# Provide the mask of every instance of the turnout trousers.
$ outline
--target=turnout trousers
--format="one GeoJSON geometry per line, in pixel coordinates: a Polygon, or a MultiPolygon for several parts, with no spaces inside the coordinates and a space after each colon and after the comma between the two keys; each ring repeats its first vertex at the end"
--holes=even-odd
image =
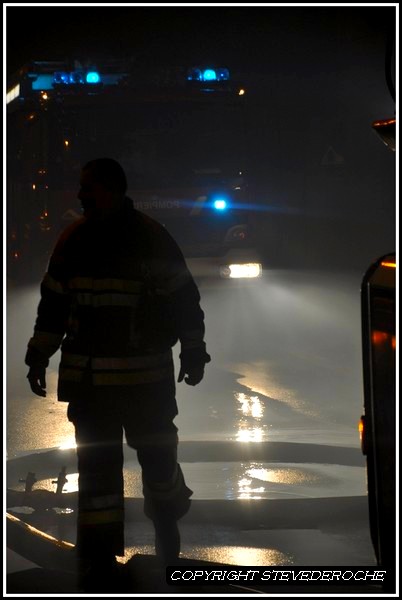
{"type": "Polygon", "coordinates": [[[74,424],[77,447],[79,482],[77,532],[77,553],[79,558],[95,560],[99,557],[124,555],[124,490],[123,467],[123,433],[129,446],[135,449],[141,466],[145,513],[151,520],[170,519],[177,520],[189,510],[192,492],[186,485],[177,457],[178,435],[173,420],[177,414],[177,406],[175,398],[175,384],[173,374],[170,379],[155,383],[141,384],[133,386],[94,386],[86,380],[81,388],[80,397],[69,403],[67,415],[70,421],[74,424]]]}

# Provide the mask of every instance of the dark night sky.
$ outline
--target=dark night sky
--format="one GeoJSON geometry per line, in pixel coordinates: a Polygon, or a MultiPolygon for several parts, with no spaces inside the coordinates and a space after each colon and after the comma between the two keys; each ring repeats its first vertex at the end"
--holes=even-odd
{"type": "Polygon", "coordinates": [[[256,69],[262,69],[271,62],[276,53],[286,54],[299,44],[305,52],[318,53],[340,36],[344,39],[360,39],[364,47],[386,31],[386,18],[394,8],[377,6],[347,7],[322,6],[318,7],[277,7],[267,6],[249,7],[242,5],[231,7],[182,6],[178,7],[98,6],[87,7],[67,6],[15,6],[7,6],[6,20],[8,73],[12,73],[29,60],[50,60],[84,58],[95,60],[111,55],[117,57],[135,57],[141,60],[159,63],[164,60],[172,62],[220,61],[229,65],[233,63],[241,69],[254,65],[256,69]]]}

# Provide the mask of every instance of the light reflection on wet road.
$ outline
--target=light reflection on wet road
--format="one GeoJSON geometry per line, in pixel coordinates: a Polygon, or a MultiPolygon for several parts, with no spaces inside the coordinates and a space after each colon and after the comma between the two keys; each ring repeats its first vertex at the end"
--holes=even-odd
{"type": "MultiPolygon", "coordinates": [[[[364,470],[357,466],[308,464],[298,463],[274,463],[247,461],[237,462],[206,462],[201,461],[194,463],[181,462],[187,484],[194,491],[193,500],[234,500],[245,499],[249,500],[295,498],[311,498],[353,496],[360,496],[365,494],[366,483],[364,470]]],[[[126,448],[125,453],[126,458],[124,471],[125,485],[125,497],[142,498],[142,486],[141,473],[133,452],[126,448]]],[[[43,489],[55,492],[57,474],[50,476],[45,466],[38,472],[35,489],[43,489]]],[[[78,474],[70,466],[67,472],[67,481],[63,489],[64,493],[76,492],[78,488],[78,474]]],[[[11,488],[23,491],[25,482],[18,481],[18,474],[13,472],[10,483],[11,488]]]]}

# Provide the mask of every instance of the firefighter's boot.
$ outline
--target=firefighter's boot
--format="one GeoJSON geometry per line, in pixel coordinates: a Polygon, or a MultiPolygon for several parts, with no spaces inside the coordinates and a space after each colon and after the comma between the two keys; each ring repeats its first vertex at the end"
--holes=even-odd
{"type": "Polygon", "coordinates": [[[164,565],[168,565],[175,564],[180,554],[180,534],[176,519],[166,518],[161,518],[153,521],[155,529],[155,552],[160,562],[164,565]]]}
{"type": "Polygon", "coordinates": [[[122,587],[125,582],[123,580],[123,565],[116,561],[115,556],[99,557],[96,556],[89,560],[82,560],[79,565],[78,580],[78,586],[80,591],[87,593],[118,593],[122,591],[122,587]]]}

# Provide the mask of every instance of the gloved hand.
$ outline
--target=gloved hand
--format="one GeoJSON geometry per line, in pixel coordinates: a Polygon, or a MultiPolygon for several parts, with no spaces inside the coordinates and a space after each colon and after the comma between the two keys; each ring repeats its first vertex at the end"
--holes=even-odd
{"type": "Polygon", "coordinates": [[[46,368],[41,366],[31,366],[28,373],[27,377],[32,391],[37,395],[42,397],[46,397],[46,368]]]}
{"type": "Polygon", "coordinates": [[[178,382],[180,382],[184,379],[187,384],[195,386],[202,381],[204,374],[204,365],[201,366],[185,368],[181,366],[178,379],[178,382]],[[186,373],[189,376],[185,377],[186,373]]]}
{"type": "Polygon", "coordinates": [[[206,352],[204,348],[190,348],[192,349],[183,350],[180,355],[181,366],[178,378],[179,383],[184,380],[188,385],[194,386],[201,382],[204,376],[205,364],[211,362],[211,357],[206,352]]]}
{"type": "Polygon", "coordinates": [[[29,366],[29,371],[27,377],[32,391],[37,395],[42,397],[46,397],[46,369],[49,364],[49,359],[41,352],[29,344],[25,358],[25,364],[29,366]]]}

